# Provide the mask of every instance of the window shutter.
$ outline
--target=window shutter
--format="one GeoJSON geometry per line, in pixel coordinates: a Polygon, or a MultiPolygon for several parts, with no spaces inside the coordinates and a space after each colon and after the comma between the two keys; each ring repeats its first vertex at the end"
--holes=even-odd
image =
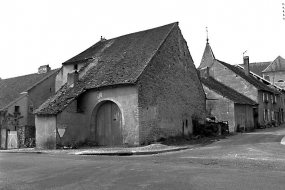
{"type": "Polygon", "coordinates": [[[263,109],[263,116],[265,122],[266,120],[266,109],[263,109]]]}

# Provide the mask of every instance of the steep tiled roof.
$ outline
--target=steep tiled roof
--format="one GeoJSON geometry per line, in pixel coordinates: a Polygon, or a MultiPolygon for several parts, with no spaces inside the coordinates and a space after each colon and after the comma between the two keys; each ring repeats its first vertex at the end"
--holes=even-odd
{"type": "MultiPolygon", "coordinates": [[[[250,70],[252,72],[262,77],[263,75],[262,71],[267,68],[270,64],[272,62],[254,62],[249,64],[250,70]]],[[[240,64],[240,67],[241,65],[244,69],[244,64],[240,64]]]]}
{"type": "Polygon", "coordinates": [[[245,75],[244,71],[243,71],[239,68],[224,62],[217,60],[215,61],[217,61],[228,68],[229,69],[244,79],[248,82],[253,85],[260,90],[268,91],[271,92],[275,93],[279,93],[280,92],[276,90],[271,88],[262,82],[255,78],[251,75],[247,76],[248,75],[245,75]]]}
{"type": "Polygon", "coordinates": [[[14,101],[22,96],[20,93],[27,91],[35,85],[42,80],[58,71],[57,69],[53,70],[46,73],[40,74],[36,73],[17,77],[5,79],[0,80],[0,110],[1,110],[10,103],[14,101]]]}
{"type": "Polygon", "coordinates": [[[278,56],[269,66],[262,71],[263,73],[267,72],[278,71],[285,71],[285,59],[280,56],[278,56]]]}
{"type": "Polygon", "coordinates": [[[209,44],[207,40],[206,46],[202,57],[202,58],[201,62],[198,68],[199,69],[206,67],[210,67],[215,59],[215,57],[211,48],[210,44],[209,44]]]}
{"type": "Polygon", "coordinates": [[[229,87],[228,87],[211,77],[206,77],[208,78],[201,78],[201,80],[202,84],[206,86],[217,93],[231,100],[236,103],[243,104],[256,105],[257,103],[244,95],[239,93],[233,89],[229,87]]]}
{"type": "MultiPolygon", "coordinates": [[[[35,112],[37,114],[56,114],[60,112],[73,100],[82,93],[88,89],[121,84],[134,84],[144,69],[163,43],[174,27],[178,27],[178,23],[174,23],[152,29],[126,35],[105,41],[101,41],[97,43],[81,53],[62,64],[70,64],[76,62],[83,62],[87,60],[89,65],[93,64],[86,73],[73,88],[68,87],[65,85],[50,99],[38,108],[35,112]]],[[[83,72],[82,68],[80,72],[83,72]]]]}

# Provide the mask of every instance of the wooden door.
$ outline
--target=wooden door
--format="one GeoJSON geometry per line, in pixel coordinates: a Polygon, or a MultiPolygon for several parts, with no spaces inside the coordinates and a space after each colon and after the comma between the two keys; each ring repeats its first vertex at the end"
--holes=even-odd
{"type": "Polygon", "coordinates": [[[123,143],[122,130],[122,118],[120,110],[118,106],[114,103],[110,101],[108,101],[101,105],[97,113],[96,122],[96,132],[95,130],[96,137],[96,141],[98,145],[120,145],[123,143]]]}

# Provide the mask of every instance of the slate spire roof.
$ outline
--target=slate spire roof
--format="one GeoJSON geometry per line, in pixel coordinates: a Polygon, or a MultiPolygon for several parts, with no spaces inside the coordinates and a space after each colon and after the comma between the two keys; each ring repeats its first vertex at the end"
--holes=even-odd
{"type": "MultiPolygon", "coordinates": [[[[68,105],[82,93],[89,89],[122,84],[135,84],[141,74],[152,59],[173,29],[173,28],[178,27],[178,22],[151,29],[122,36],[104,41],[100,41],[76,56],[63,63],[63,65],[70,64],[77,62],[85,62],[86,64],[84,68],[88,68],[88,70],[79,80],[73,88],[69,87],[65,84],[54,96],[39,107],[34,113],[37,114],[51,114],[55,115],[59,113],[68,105]],[[93,65],[89,69],[89,65],[93,65]]],[[[84,71],[81,69],[79,75],[84,71]]]]}
{"type": "Polygon", "coordinates": [[[208,77],[206,78],[201,78],[201,80],[202,84],[206,86],[210,89],[223,96],[231,100],[236,103],[243,104],[251,105],[255,105],[258,103],[254,101],[247,97],[242,94],[239,93],[233,89],[219,82],[213,78],[212,77],[208,77]]]}
{"type": "Polygon", "coordinates": [[[285,59],[280,56],[278,56],[274,61],[270,63],[270,64],[267,68],[262,71],[263,73],[268,72],[281,71],[285,71],[285,59]]]}
{"type": "Polygon", "coordinates": [[[13,102],[22,96],[23,96],[22,92],[26,92],[37,84],[44,80],[48,77],[52,75],[59,70],[57,69],[44,73],[40,74],[36,73],[27,75],[10,78],[0,80],[0,110],[4,110],[11,102],[13,102]]]}
{"type": "Polygon", "coordinates": [[[206,67],[210,67],[215,59],[215,57],[211,47],[209,43],[209,40],[207,36],[207,41],[205,49],[203,54],[202,59],[198,68],[199,69],[205,68],[206,67]]]}

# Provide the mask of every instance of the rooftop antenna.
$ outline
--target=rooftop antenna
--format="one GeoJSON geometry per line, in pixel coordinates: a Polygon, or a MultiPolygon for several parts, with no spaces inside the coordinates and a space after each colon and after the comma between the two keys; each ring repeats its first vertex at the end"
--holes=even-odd
{"type": "Polygon", "coordinates": [[[247,50],[242,53],[242,54],[244,58],[244,55],[247,51],[247,50]]]}
{"type": "Polygon", "coordinates": [[[208,37],[208,27],[206,27],[207,40],[206,38],[207,43],[207,45],[209,40],[208,37]]]}

